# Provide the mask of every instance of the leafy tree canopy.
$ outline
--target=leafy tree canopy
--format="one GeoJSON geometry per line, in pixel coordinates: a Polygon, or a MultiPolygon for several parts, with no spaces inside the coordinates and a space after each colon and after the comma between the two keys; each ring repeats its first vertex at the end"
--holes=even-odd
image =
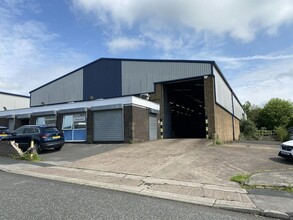
{"type": "Polygon", "coordinates": [[[252,121],[256,126],[260,128],[259,123],[259,116],[262,109],[261,107],[260,109],[260,107],[256,105],[252,105],[249,101],[246,101],[243,106],[243,108],[245,112],[247,115],[247,119],[252,121]]]}
{"type": "Polygon", "coordinates": [[[266,128],[271,130],[276,128],[277,127],[281,126],[288,127],[292,120],[293,116],[293,103],[289,101],[284,100],[277,98],[273,98],[260,110],[259,114],[258,125],[262,127],[266,127],[266,128]]]}

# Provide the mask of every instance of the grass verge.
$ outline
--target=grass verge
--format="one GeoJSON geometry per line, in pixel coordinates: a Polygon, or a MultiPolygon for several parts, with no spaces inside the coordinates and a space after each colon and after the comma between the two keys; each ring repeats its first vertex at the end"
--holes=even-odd
{"type": "Polygon", "coordinates": [[[230,178],[230,181],[236,182],[240,184],[242,186],[246,185],[245,184],[249,179],[251,175],[249,174],[240,174],[236,175],[230,178]]]}
{"type": "Polygon", "coordinates": [[[240,184],[242,188],[247,189],[269,189],[288,192],[290,193],[293,193],[293,186],[275,186],[251,185],[246,184],[251,176],[251,174],[239,174],[230,178],[230,181],[236,182],[240,184]]]}
{"type": "Polygon", "coordinates": [[[29,153],[25,153],[20,156],[14,156],[11,158],[18,160],[24,160],[33,162],[37,162],[42,161],[42,158],[38,155],[40,154],[35,153],[31,154],[29,153]]]}

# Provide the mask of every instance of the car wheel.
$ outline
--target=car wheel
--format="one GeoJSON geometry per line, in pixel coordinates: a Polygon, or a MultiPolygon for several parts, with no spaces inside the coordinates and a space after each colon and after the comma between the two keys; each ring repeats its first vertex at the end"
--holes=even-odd
{"type": "Polygon", "coordinates": [[[60,151],[62,148],[62,146],[57,146],[59,147],[55,147],[54,150],[56,151],[60,151]]]}
{"type": "Polygon", "coordinates": [[[34,143],[34,147],[37,153],[40,154],[41,152],[41,148],[39,144],[38,143],[34,143]]]}

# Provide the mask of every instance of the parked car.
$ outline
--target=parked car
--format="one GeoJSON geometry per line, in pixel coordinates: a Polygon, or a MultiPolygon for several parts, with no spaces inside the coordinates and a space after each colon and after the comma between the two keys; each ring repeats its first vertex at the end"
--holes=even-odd
{"type": "Polygon", "coordinates": [[[293,140],[292,140],[285,142],[281,144],[280,149],[278,156],[288,158],[293,158],[293,140]]]}
{"type": "Polygon", "coordinates": [[[10,134],[9,129],[8,128],[4,126],[0,126],[0,140],[4,137],[10,134]]]}
{"type": "Polygon", "coordinates": [[[54,126],[38,125],[24,125],[17,129],[9,135],[5,137],[2,138],[2,141],[8,141],[15,140],[21,150],[25,152],[30,146],[31,144],[31,140],[34,140],[34,145],[36,149],[36,150],[39,154],[42,150],[52,148],[56,150],[61,150],[64,144],[64,135],[58,128],[54,126]]]}

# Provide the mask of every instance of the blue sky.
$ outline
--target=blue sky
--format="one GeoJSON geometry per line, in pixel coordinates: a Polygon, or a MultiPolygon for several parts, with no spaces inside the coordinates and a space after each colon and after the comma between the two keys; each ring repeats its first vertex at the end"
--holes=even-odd
{"type": "Polygon", "coordinates": [[[50,0],[0,0],[0,91],[28,95],[30,91],[52,80],[101,57],[157,59],[215,60],[241,102],[249,101],[254,104],[263,105],[270,99],[276,97],[293,101],[293,0],[212,0],[208,1],[196,0],[50,0]]]}

